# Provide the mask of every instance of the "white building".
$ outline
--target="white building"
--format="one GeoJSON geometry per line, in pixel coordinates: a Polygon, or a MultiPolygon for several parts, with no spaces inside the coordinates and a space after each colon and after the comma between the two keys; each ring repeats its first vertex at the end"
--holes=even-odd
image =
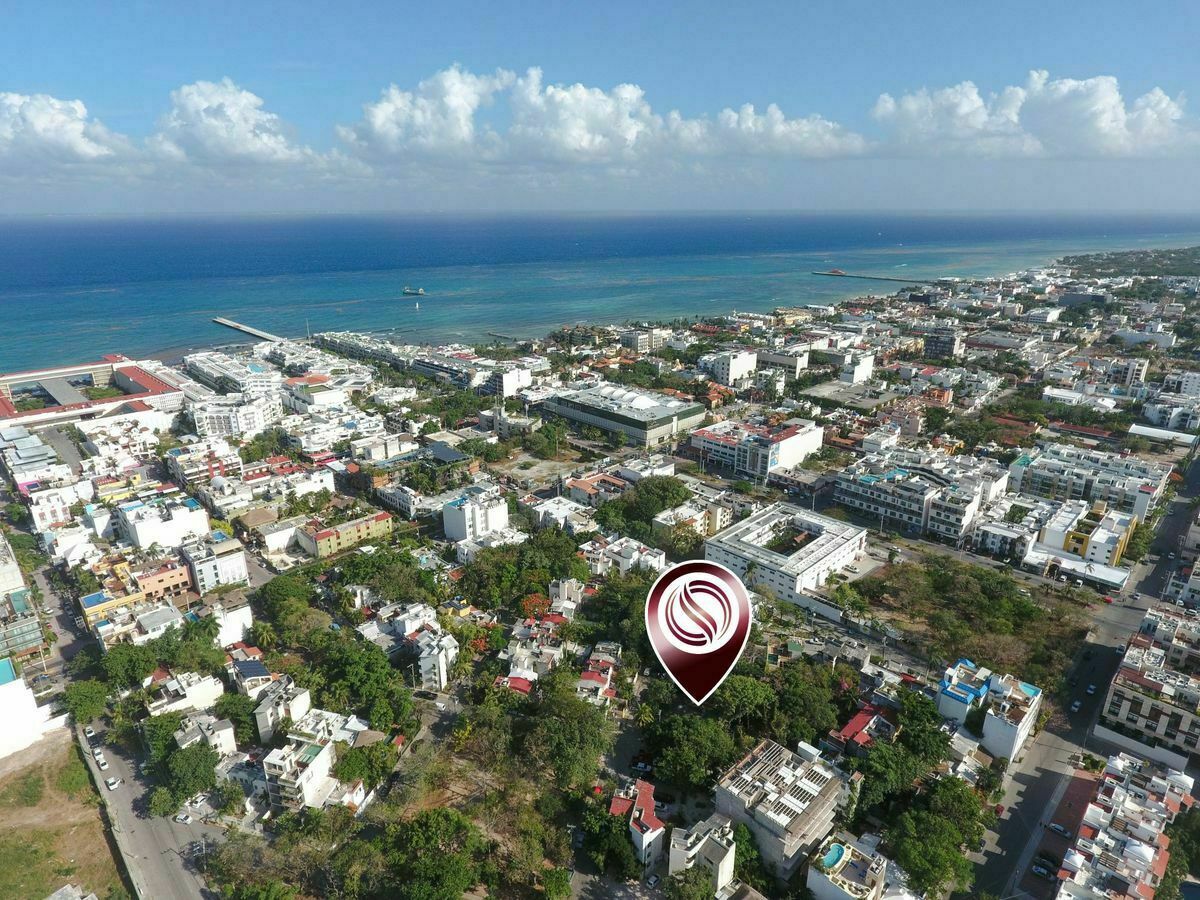
{"type": "Polygon", "coordinates": [[[764,348],[757,351],[757,365],[759,369],[770,369],[784,372],[786,378],[790,381],[799,377],[800,373],[809,367],[809,348],[808,343],[779,348],[769,349],[764,348]]]}
{"type": "Polygon", "coordinates": [[[223,437],[213,437],[168,450],[163,457],[172,478],[181,485],[208,484],[215,476],[240,477],[243,473],[242,459],[223,437]]]}
{"type": "Polygon", "coordinates": [[[730,469],[737,475],[753,478],[764,478],[777,469],[795,467],[822,448],[824,430],[811,420],[793,419],[776,428],[749,425],[732,421],[721,422],[693,431],[690,444],[699,451],[702,459],[730,469]]]}
{"type": "Polygon", "coordinates": [[[602,576],[610,574],[612,570],[623,576],[637,567],[654,571],[661,571],[666,568],[667,562],[665,553],[661,550],[649,547],[632,538],[624,537],[610,540],[602,536],[597,537],[579,547],[582,552],[592,574],[602,576]]]}
{"type": "Polygon", "coordinates": [[[1085,450],[1062,444],[1051,444],[1022,453],[1010,466],[1010,491],[1057,499],[1102,500],[1114,509],[1134,514],[1143,521],[1161,497],[1171,472],[1170,466],[1141,459],[1137,457],[1096,450],[1085,450]]]}
{"type": "Polygon", "coordinates": [[[765,507],[707,540],[705,544],[705,559],[724,565],[744,580],[749,587],[768,587],[778,599],[802,605],[806,603],[806,593],[821,588],[831,574],[854,562],[865,551],[866,533],[864,529],[785,503],[776,503],[765,507]]]}
{"type": "Polygon", "coordinates": [[[735,387],[751,377],[757,366],[758,354],[751,350],[735,350],[709,354],[701,357],[698,364],[701,369],[709,373],[714,380],[723,385],[735,387]]]}
{"type": "Polygon", "coordinates": [[[854,384],[867,381],[872,378],[875,358],[873,353],[852,353],[843,365],[839,378],[841,382],[854,384]]]}
{"type": "Polygon", "coordinates": [[[729,818],[719,813],[715,813],[688,829],[677,827],[671,832],[668,866],[668,876],[675,876],[698,865],[707,869],[711,875],[711,894],[717,897],[734,879],[736,847],[733,837],[733,824],[729,818]]]}
{"type": "Polygon", "coordinates": [[[117,505],[117,514],[120,533],[133,545],[142,549],[157,545],[164,549],[177,548],[193,539],[209,534],[209,515],[196,500],[189,498],[184,500],[162,500],[151,502],[135,500],[117,505]]]}
{"type": "Polygon", "coordinates": [[[416,649],[422,689],[440,691],[444,690],[451,680],[451,671],[459,651],[459,645],[454,636],[441,630],[422,629],[413,642],[416,649]]]}
{"type": "Polygon", "coordinates": [[[24,588],[24,581],[20,568],[10,544],[2,531],[0,531],[0,598],[24,588]]]}
{"type": "Polygon", "coordinates": [[[490,485],[476,485],[463,492],[461,496],[443,505],[443,526],[448,540],[455,541],[476,540],[492,532],[506,529],[510,520],[507,503],[497,487],[490,485]]]}
{"type": "Polygon", "coordinates": [[[992,757],[1015,760],[1036,726],[1042,698],[1041,690],[1010,675],[998,675],[965,659],[961,659],[945,671],[939,686],[938,710],[945,717],[962,723],[973,709],[986,708],[981,744],[992,757]]]}
{"type": "Polygon", "coordinates": [[[283,418],[283,407],[278,395],[271,394],[254,396],[227,395],[191,404],[189,410],[197,434],[202,437],[239,437],[245,439],[252,438],[283,418]]]}
{"type": "Polygon", "coordinates": [[[183,749],[194,744],[202,743],[212,749],[222,758],[237,752],[234,726],[231,720],[218,718],[209,714],[192,714],[185,717],[181,726],[173,735],[178,747],[183,749]]]}
{"type": "Polygon", "coordinates": [[[1179,812],[1192,806],[1194,782],[1186,773],[1121,752],[1109,757],[1101,779],[1097,782],[1095,793],[1084,811],[1082,821],[1058,871],[1058,900],[1143,900],[1154,895],[1161,884],[1169,855],[1169,837],[1164,833],[1179,812]]]}
{"type": "Polygon", "coordinates": [[[889,860],[877,851],[862,844],[847,832],[830,835],[814,855],[806,876],[806,885],[816,900],[882,900],[888,882],[887,875],[889,860]]]}
{"type": "Polygon", "coordinates": [[[242,543],[219,532],[215,532],[205,538],[189,541],[182,546],[182,554],[192,573],[192,581],[197,593],[203,595],[223,585],[249,584],[249,579],[246,558],[242,543]]]}
{"type": "Polygon", "coordinates": [[[259,703],[255,710],[255,719],[260,741],[265,745],[272,741],[277,727],[284,721],[297,722],[308,713],[311,707],[311,697],[308,689],[297,686],[289,675],[284,675],[275,680],[258,695],[259,703]]]}
{"type": "Polygon", "coordinates": [[[186,355],[183,359],[184,370],[202,384],[219,391],[251,395],[262,394],[278,394],[282,387],[283,377],[279,370],[256,362],[240,360],[218,351],[205,351],[186,355]]]}
{"type": "Polygon", "coordinates": [[[588,389],[558,393],[543,402],[544,411],[583,425],[589,425],[611,433],[622,434],[635,446],[650,447],[666,442],[698,425],[707,413],[700,403],[682,401],[665,395],[608,384],[588,389]]]}
{"type": "Polygon", "coordinates": [[[50,708],[38,706],[32,691],[15,671],[11,658],[0,659],[0,720],[5,724],[0,733],[0,759],[21,751],[37,741],[53,727],[50,718],[50,708]]]}
{"type": "Polygon", "coordinates": [[[150,715],[160,715],[172,712],[184,712],[192,710],[206,710],[212,707],[224,693],[223,683],[218,679],[210,675],[202,675],[192,672],[183,672],[173,676],[160,686],[160,695],[146,705],[150,715]]]}
{"type": "Polygon", "coordinates": [[[654,785],[640,779],[617,790],[610,804],[610,814],[628,819],[630,837],[634,845],[638,860],[647,868],[662,856],[665,839],[665,824],[655,814],[654,785]]]}

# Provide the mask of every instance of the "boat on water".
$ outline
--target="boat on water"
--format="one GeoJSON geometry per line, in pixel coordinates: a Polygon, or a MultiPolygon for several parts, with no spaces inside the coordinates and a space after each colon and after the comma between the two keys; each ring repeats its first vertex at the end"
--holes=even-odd
{"type": "Polygon", "coordinates": [[[412,288],[406,285],[403,289],[403,294],[406,296],[423,296],[425,292],[424,288],[412,288]]]}

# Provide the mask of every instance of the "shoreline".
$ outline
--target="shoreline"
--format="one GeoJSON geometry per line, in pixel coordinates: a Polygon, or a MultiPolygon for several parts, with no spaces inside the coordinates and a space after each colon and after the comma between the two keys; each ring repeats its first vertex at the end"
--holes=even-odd
{"type": "MultiPolygon", "coordinates": [[[[658,273],[646,259],[630,260],[627,272],[617,260],[578,260],[563,270],[556,267],[526,273],[524,282],[506,273],[476,274],[495,266],[456,267],[458,280],[432,290],[425,311],[406,306],[371,272],[361,289],[344,273],[315,276],[296,272],[296,289],[273,289],[269,283],[283,278],[239,280],[245,291],[205,289],[203,278],[183,285],[174,324],[164,322],[163,345],[130,351],[120,347],[136,331],[152,339],[160,316],[147,297],[131,296],[140,328],[126,324],[101,327],[90,305],[76,318],[59,315],[80,330],[73,332],[59,323],[53,345],[47,332],[30,331],[24,355],[33,357],[39,344],[45,345],[41,358],[64,363],[92,354],[115,353],[177,366],[185,354],[218,349],[245,349],[258,341],[210,323],[215,315],[236,319],[295,341],[314,331],[345,331],[390,336],[402,343],[423,347],[451,343],[479,346],[541,339],[554,330],[574,324],[618,325],[649,320],[699,320],[733,312],[766,312],[781,306],[843,305],[858,298],[890,296],[894,291],[872,291],[867,283],[811,276],[807,268],[847,267],[850,272],[901,274],[908,262],[893,267],[874,250],[859,251],[860,259],[843,259],[823,251],[797,251],[795,261],[775,267],[776,252],[766,250],[751,255],[716,253],[692,256],[693,264],[658,273]],[[311,278],[341,280],[338,286],[311,285],[311,278]],[[510,335],[514,340],[496,339],[495,333],[510,335]],[[316,327],[309,329],[310,316],[317,319],[316,327]]],[[[1130,234],[1110,241],[1081,239],[1057,241],[1058,247],[1000,241],[994,246],[949,244],[911,258],[915,284],[940,278],[994,279],[1061,262],[1063,257],[1137,250],[1167,249],[1200,245],[1200,234],[1167,236],[1150,243],[1130,234]]],[[[31,366],[16,353],[1,369],[23,370],[31,366]]],[[[917,248],[901,244],[888,250],[907,254],[917,248]]]]}

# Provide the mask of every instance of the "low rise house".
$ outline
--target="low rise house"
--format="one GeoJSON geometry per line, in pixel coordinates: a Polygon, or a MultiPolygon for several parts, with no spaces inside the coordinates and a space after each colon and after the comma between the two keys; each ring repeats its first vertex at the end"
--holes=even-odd
{"type": "Polygon", "coordinates": [[[296,685],[290,676],[284,675],[271,683],[258,696],[259,703],[255,710],[255,721],[260,741],[264,744],[272,742],[277,726],[286,721],[296,722],[305,716],[311,708],[311,697],[308,689],[296,685]]]}
{"type": "Polygon", "coordinates": [[[185,717],[181,726],[175,733],[174,738],[178,747],[182,749],[197,743],[202,743],[217,752],[219,756],[224,757],[237,752],[234,724],[229,720],[217,718],[208,714],[193,714],[185,717]]]}
{"type": "Polygon", "coordinates": [[[667,565],[666,556],[663,551],[649,547],[632,538],[622,537],[610,539],[598,534],[596,538],[581,545],[579,549],[588,564],[590,572],[594,575],[605,576],[614,570],[622,576],[627,575],[632,569],[640,568],[661,572],[667,565]]]}
{"type": "Polygon", "coordinates": [[[206,710],[212,707],[224,693],[224,687],[221,681],[210,675],[202,675],[192,672],[174,674],[159,686],[158,696],[146,704],[149,715],[161,715],[167,713],[206,710]]]}
{"type": "Polygon", "coordinates": [[[994,757],[1015,760],[1036,726],[1042,698],[1042,690],[1010,675],[999,675],[966,659],[961,659],[954,665],[947,669],[940,683],[938,693],[938,710],[944,717],[963,723],[974,710],[984,710],[982,747],[994,757]]]}
{"type": "Polygon", "coordinates": [[[618,789],[610,804],[610,814],[627,820],[631,839],[634,845],[639,862],[648,867],[657,861],[662,855],[665,842],[665,824],[655,814],[654,785],[641,779],[618,789]]]}

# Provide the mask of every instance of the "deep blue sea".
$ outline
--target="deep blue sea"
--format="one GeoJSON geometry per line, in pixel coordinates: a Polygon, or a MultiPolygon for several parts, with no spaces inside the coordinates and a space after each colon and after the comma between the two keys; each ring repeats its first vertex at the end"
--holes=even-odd
{"type": "Polygon", "coordinates": [[[489,331],[520,336],[539,336],[564,323],[659,319],[822,302],[890,288],[885,284],[810,275],[816,268],[915,278],[1000,274],[1050,261],[1065,253],[1124,248],[1200,244],[1200,217],[844,214],[761,214],[594,216],[346,216],[141,219],[0,219],[0,372],[75,361],[114,351],[135,357],[245,340],[210,320],[220,315],[290,337],[321,330],[395,330],[403,341],[487,341],[489,331]],[[419,304],[401,293],[406,285],[427,290],[419,304]]]}

